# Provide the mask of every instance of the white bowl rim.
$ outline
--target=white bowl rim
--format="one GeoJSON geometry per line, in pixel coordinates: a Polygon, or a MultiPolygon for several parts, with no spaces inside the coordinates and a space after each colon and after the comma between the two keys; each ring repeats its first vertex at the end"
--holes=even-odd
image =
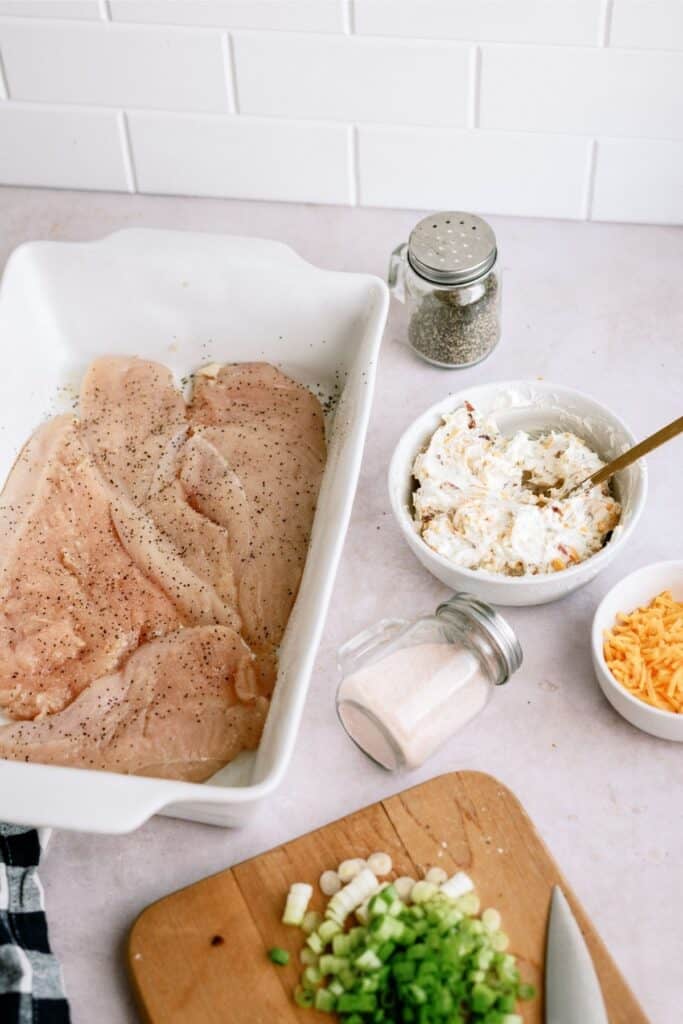
{"type": "MultiPolygon", "coordinates": [[[[403,532],[413,541],[417,542],[436,563],[471,579],[513,586],[517,588],[532,586],[538,587],[551,580],[557,581],[558,573],[546,573],[520,577],[509,576],[482,569],[472,569],[455,565],[451,561],[428,546],[405,522],[404,509],[396,494],[392,484],[396,471],[399,450],[407,436],[422,419],[426,419],[452,404],[453,411],[474,391],[486,389],[509,389],[531,385],[541,391],[556,392],[585,400],[600,408],[624,433],[632,446],[636,444],[635,437],[622,419],[601,402],[585,392],[545,381],[518,379],[474,385],[470,388],[465,388],[435,403],[414,419],[402,433],[394,449],[388,471],[390,499],[394,516],[403,532]]],[[[610,542],[594,555],[575,566],[563,570],[561,576],[563,580],[570,580],[585,573],[587,566],[596,567],[594,575],[598,574],[603,561],[612,559],[616,548],[620,548],[633,531],[647,498],[648,478],[646,461],[642,458],[634,465],[640,475],[641,495],[634,504],[634,514],[629,525],[624,528],[614,543],[610,542]]]]}
{"type": "Polygon", "coordinates": [[[628,703],[642,711],[662,720],[679,721],[683,729],[683,714],[655,707],[635,697],[615,679],[604,658],[602,638],[602,628],[599,635],[598,619],[602,611],[603,607],[618,589],[639,575],[645,575],[648,571],[665,568],[679,569],[683,575],[683,559],[673,559],[660,561],[642,566],[628,574],[614,585],[610,589],[604,596],[595,610],[591,631],[591,638],[593,654],[603,672],[606,683],[618,693],[626,698],[628,703]]]}

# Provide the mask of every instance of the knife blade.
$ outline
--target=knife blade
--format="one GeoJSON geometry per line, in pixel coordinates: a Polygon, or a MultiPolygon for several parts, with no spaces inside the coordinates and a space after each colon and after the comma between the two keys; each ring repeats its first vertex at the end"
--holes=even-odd
{"type": "Polygon", "coordinates": [[[545,1024],[609,1024],[605,1006],[596,972],[589,952],[578,924],[561,889],[555,885],[552,895],[546,950],[545,983],[545,1024]]]}

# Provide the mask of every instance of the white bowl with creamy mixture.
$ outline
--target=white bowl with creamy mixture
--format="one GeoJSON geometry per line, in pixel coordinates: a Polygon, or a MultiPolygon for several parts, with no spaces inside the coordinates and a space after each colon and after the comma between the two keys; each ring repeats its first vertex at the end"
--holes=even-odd
{"type": "Polygon", "coordinates": [[[428,570],[452,589],[469,591],[489,602],[506,605],[535,605],[557,600],[593,579],[620,552],[641,514],[647,491],[647,472],[643,461],[616,475],[610,487],[584,489],[566,498],[563,492],[636,442],[622,421],[595,399],[574,390],[538,381],[514,381],[468,388],[432,406],[407,428],[396,447],[389,470],[389,489],[393,512],[410,548],[428,570]],[[534,493],[548,486],[547,494],[534,493]]]}

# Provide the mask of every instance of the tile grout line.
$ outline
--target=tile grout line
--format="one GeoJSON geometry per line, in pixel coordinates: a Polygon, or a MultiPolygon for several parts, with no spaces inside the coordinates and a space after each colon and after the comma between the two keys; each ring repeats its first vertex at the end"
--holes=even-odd
{"type": "Polygon", "coordinates": [[[117,113],[117,120],[125,173],[128,186],[128,191],[133,194],[137,193],[138,189],[130,135],[128,119],[125,111],[119,110],[117,113]]]}
{"type": "Polygon", "coordinates": [[[480,113],[481,69],[482,57],[480,44],[475,44],[470,59],[470,97],[468,113],[468,128],[473,129],[479,127],[480,113]]]}
{"type": "Polygon", "coordinates": [[[235,54],[232,34],[227,31],[221,34],[221,47],[223,59],[229,112],[239,115],[239,98],[237,82],[235,54]]]}
{"type": "Polygon", "coordinates": [[[614,8],[614,0],[603,0],[603,4],[598,43],[600,47],[605,48],[610,46],[610,41],[614,8]]]}
{"type": "Polygon", "coordinates": [[[355,17],[354,0],[342,0],[342,21],[344,34],[349,35],[355,35],[355,17]]]}
{"type": "Polygon", "coordinates": [[[597,162],[597,152],[598,142],[594,137],[591,142],[587,174],[582,204],[582,219],[589,222],[592,218],[597,162]]]}
{"type": "Polygon", "coordinates": [[[350,134],[349,141],[348,158],[350,201],[351,206],[360,206],[360,166],[359,159],[358,128],[356,124],[349,125],[350,134]]]}
{"type": "Polygon", "coordinates": [[[10,95],[8,82],[4,67],[2,55],[0,50],[0,100],[10,100],[10,95]]]}

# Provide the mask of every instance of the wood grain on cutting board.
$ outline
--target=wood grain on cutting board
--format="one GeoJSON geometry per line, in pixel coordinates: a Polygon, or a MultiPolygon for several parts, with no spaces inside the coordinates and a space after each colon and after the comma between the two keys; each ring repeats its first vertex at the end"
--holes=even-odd
{"type": "MultiPolygon", "coordinates": [[[[649,1024],[647,1019],[515,796],[492,777],[472,771],[441,776],[355,813],[162,899],[145,910],[132,928],[128,952],[129,966],[142,1011],[151,1024],[308,1024],[331,1020],[331,1016],[295,1007],[290,996],[302,968],[296,955],[303,942],[302,932],[282,925],[280,919],[288,886],[295,881],[316,882],[321,872],[352,856],[366,856],[379,849],[391,853],[396,873],[420,876],[420,871],[437,864],[450,873],[463,869],[472,875],[483,906],[499,908],[523,977],[537,986],[539,997],[521,1006],[525,1024],[540,1024],[543,1020],[542,970],[551,887],[560,883],[586,938],[599,977],[611,1024],[649,1024]],[[265,951],[276,944],[294,953],[287,968],[273,966],[265,951]]],[[[320,909],[326,900],[317,891],[311,906],[320,909]]]]}

